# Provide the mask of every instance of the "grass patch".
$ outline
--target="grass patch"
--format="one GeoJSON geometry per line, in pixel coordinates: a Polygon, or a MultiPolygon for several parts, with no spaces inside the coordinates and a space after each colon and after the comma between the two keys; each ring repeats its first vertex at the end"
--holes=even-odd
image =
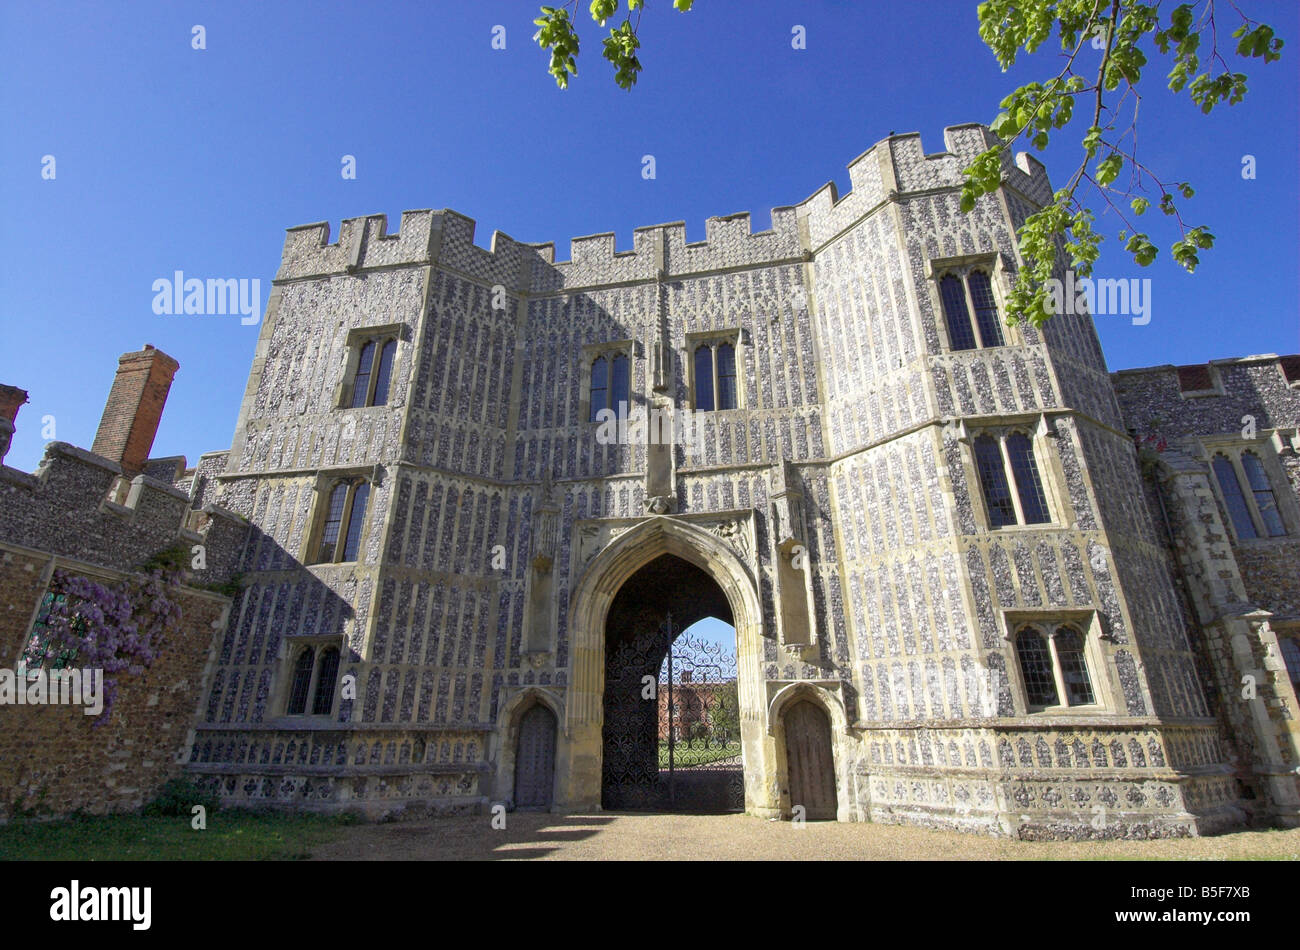
{"type": "MultiPolygon", "coordinates": [[[[706,743],[702,740],[696,740],[693,746],[687,739],[676,743],[673,755],[674,765],[679,768],[708,764],[719,760],[741,755],[741,743],[737,740],[723,744],[706,743]]],[[[659,744],[659,768],[666,769],[669,763],[669,742],[661,740],[659,744]]]]}
{"type": "Polygon", "coordinates": [[[148,817],[141,815],[80,816],[54,821],[15,820],[0,828],[0,860],[65,860],[70,861],[129,860],[298,860],[310,857],[313,848],[339,836],[348,821],[339,817],[301,814],[292,815],[234,810],[208,814],[206,830],[192,830],[189,817],[148,817]]]}

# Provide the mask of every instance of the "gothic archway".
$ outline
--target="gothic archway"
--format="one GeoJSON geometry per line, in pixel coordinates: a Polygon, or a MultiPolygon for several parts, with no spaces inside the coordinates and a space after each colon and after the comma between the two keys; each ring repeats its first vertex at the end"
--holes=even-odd
{"type": "Polygon", "coordinates": [[[573,589],[569,617],[571,640],[569,691],[564,729],[568,737],[557,763],[559,805],[571,809],[595,809],[601,806],[607,619],[618,593],[635,574],[660,557],[669,554],[707,575],[720,593],[736,635],[736,663],[741,742],[744,750],[745,810],[764,815],[776,814],[776,785],[770,766],[771,742],[765,728],[766,705],[762,680],[762,618],[757,587],[749,567],[721,535],[681,519],[659,516],[647,519],[618,537],[590,561],[573,589]]]}
{"type": "Polygon", "coordinates": [[[736,655],[731,610],[721,589],[707,572],[672,554],[663,554],[642,567],[622,585],[609,610],[606,622],[602,746],[602,808],[610,809],[666,810],[719,813],[744,810],[743,751],[740,737],[736,655]],[[711,617],[715,622],[712,640],[686,630],[711,617]]]}

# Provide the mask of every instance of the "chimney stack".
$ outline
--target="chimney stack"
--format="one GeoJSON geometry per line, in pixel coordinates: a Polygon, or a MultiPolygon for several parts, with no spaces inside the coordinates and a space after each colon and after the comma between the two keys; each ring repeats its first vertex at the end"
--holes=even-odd
{"type": "Polygon", "coordinates": [[[150,344],[145,344],[143,350],[124,354],[119,359],[119,366],[92,447],[91,452],[120,464],[126,476],[134,476],[142,471],[152,446],[172,380],[179,367],[178,362],[150,344]]]}
{"type": "Polygon", "coordinates": [[[28,401],[28,392],[9,385],[0,384],[0,464],[2,464],[11,444],[13,433],[15,429],[14,421],[20,407],[28,401]]]}

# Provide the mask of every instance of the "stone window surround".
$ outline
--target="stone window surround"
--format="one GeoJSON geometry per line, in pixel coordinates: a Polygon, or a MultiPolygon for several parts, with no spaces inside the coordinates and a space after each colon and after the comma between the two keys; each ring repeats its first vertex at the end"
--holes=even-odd
{"type": "Polygon", "coordinates": [[[1002,252],[985,253],[926,259],[924,272],[933,310],[941,338],[941,353],[965,353],[994,348],[983,346],[976,318],[976,312],[966,277],[973,271],[981,270],[988,274],[998,312],[1004,347],[1024,344],[1024,338],[1019,326],[1009,326],[1006,321],[1006,300],[1009,293],[1012,279],[1002,252]],[[940,280],[949,275],[960,277],[963,286],[973,335],[978,342],[974,350],[953,349],[940,289],[940,280]]]}
{"type": "MultiPolygon", "coordinates": [[[[745,365],[743,342],[744,335],[739,327],[733,328],[687,333],[685,337],[685,354],[684,365],[687,377],[687,392],[691,411],[696,413],[696,401],[695,350],[703,344],[713,348],[722,343],[732,344],[735,357],[736,403],[735,408],[706,410],[713,413],[741,412],[745,407],[744,391],[745,365]]],[[[715,407],[718,400],[718,383],[716,351],[712,357],[715,407]]]]}
{"type": "Polygon", "coordinates": [[[629,363],[629,383],[628,388],[629,414],[635,402],[635,381],[634,370],[637,353],[636,341],[631,338],[600,343],[582,345],[581,354],[579,401],[579,419],[590,426],[597,426],[601,423],[591,420],[591,375],[593,362],[600,357],[605,357],[611,375],[607,376],[607,381],[612,385],[612,361],[615,356],[622,355],[627,356],[629,363]]]}
{"type": "Polygon", "coordinates": [[[275,691],[268,704],[268,709],[276,710],[272,722],[283,720],[287,723],[318,722],[330,721],[337,712],[339,685],[343,676],[346,646],[342,634],[326,635],[308,635],[290,635],[282,639],[276,660],[272,681],[276,684],[275,691]],[[321,652],[327,647],[335,647],[339,652],[339,665],[334,694],[331,698],[330,709],[326,714],[312,714],[312,709],[321,666],[321,652]],[[295,664],[302,652],[309,648],[314,650],[313,666],[307,692],[307,698],[304,713],[291,715],[287,712],[295,664]]]}
{"type": "Polygon", "coordinates": [[[1300,515],[1295,496],[1289,489],[1290,483],[1277,458],[1275,439],[1261,430],[1255,440],[1245,440],[1236,435],[1200,438],[1201,459],[1207,467],[1207,479],[1211,486],[1234,544],[1246,546],[1282,541],[1293,541],[1300,532],[1300,515]],[[1259,458],[1273,492],[1276,508],[1286,531],[1283,535],[1271,536],[1267,532],[1241,461],[1241,455],[1247,451],[1252,452],[1259,458]],[[1219,454],[1226,455],[1232,465],[1257,534],[1256,538],[1239,538],[1212,461],[1219,454]]]}
{"type": "Polygon", "coordinates": [[[309,528],[304,534],[303,546],[298,555],[299,562],[305,566],[358,563],[338,560],[341,555],[347,528],[350,524],[355,489],[349,491],[345,501],[339,539],[336,546],[336,559],[331,561],[320,561],[318,555],[327,515],[330,495],[335,486],[341,481],[358,482],[364,481],[370,485],[371,492],[367,502],[365,517],[358,545],[363,549],[371,531],[377,528],[371,515],[375,490],[378,486],[378,480],[374,475],[374,466],[352,466],[318,472],[314,480],[311,509],[308,519],[309,528]]]}
{"type": "MultiPolygon", "coordinates": [[[[404,342],[408,336],[406,323],[396,322],[387,324],[358,327],[349,330],[345,340],[346,358],[341,380],[336,390],[334,408],[339,409],[356,409],[369,408],[377,377],[378,362],[383,343],[391,339],[397,342],[390,379],[390,398],[391,394],[391,380],[396,379],[404,356],[404,342]],[[366,342],[376,342],[376,351],[372,367],[366,406],[356,407],[351,405],[355,379],[362,349],[366,342]]],[[[391,400],[384,405],[392,405],[391,400]]]]}
{"type": "Polygon", "coordinates": [[[1049,450],[1051,442],[1059,436],[1047,414],[1037,413],[1029,416],[1007,416],[985,422],[981,420],[962,420],[958,422],[958,440],[963,446],[963,463],[973,502],[978,495],[978,502],[970,505],[979,533],[997,533],[1068,527],[1064,517],[1067,512],[1064,475],[1055,452],[1049,450]],[[975,456],[974,440],[984,434],[992,436],[998,444],[1017,519],[1017,524],[993,527],[989,514],[975,456]],[[1025,524],[1017,485],[1005,446],[1006,437],[1017,432],[1028,436],[1049,516],[1050,521],[1025,524]]]}
{"type": "Polygon", "coordinates": [[[1017,715],[1030,717],[1067,715],[1072,716],[1105,716],[1119,714],[1113,706],[1109,675],[1104,675],[1109,668],[1102,642],[1105,636],[1096,609],[1053,609],[1043,610],[1012,609],[1000,611],[1008,649],[1006,666],[1017,715]],[[1047,638],[1058,702],[1055,706],[1030,706],[1016,645],[1021,630],[1027,626],[1037,627],[1047,638]],[[1056,630],[1064,624],[1076,629],[1083,639],[1083,657],[1094,698],[1094,704],[1070,706],[1059,659],[1054,642],[1056,630]]]}

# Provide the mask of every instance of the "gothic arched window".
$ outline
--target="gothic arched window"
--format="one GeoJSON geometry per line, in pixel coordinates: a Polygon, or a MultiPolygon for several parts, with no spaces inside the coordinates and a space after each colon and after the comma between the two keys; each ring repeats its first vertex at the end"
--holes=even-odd
{"type": "Polygon", "coordinates": [[[353,377],[350,406],[354,408],[387,404],[397,345],[396,339],[388,337],[366,340],[361,346],[355,373],[353,377]]]}
{"type": "Polygon", "coordinates": [[[340,658],[339,649],[329,646],[321,651],[317,672],[312,709],[313,715],[329,715],[332,709],[340,658]]]}
{"type": "Polygon", "coordinates": [[[626,417],[630,401],[630,359],[624,352],[618,351],[596,357],[591,363],[589,393],[589,410],[588,421],[600,422],[600,412],[607,409],[613,411],[618,418],[626,417]]]}
{"type": "Polygon", "coordinates": [[[320,645],[318,640],[315,646],[310,643],[303,645],[297,656],[291,671],[285,716],[329,716],[332,712],[340,662],[340,649],[333,645],[320,645]]]}
{"type": "Polygon", "coordinates": [[[1037,627],[1027,625],[1019,631],[1016,640],[1017,655],[1026,691],[1029,706],[1056,706],[1058,701],[1050,651],[1046,639],[1037,627]]]}
{"type": "Polygon", "coordinates": [[[988,513],[990,527],[998,528],[1008,525],[1049,523],[1051,517],[1046,495],[1035,458],[1032,439],[1022,432],[1011,431],[995,434],[983,433],[976,438],[973,445],[977,473],[988,513]]]}
{"type": "Polygon", "coordinates": [[[1015,647],[1025,691],[1026,704],[1031,710],[1060,706],[1070,707],[1096,705],[1097,701],[1087,660],[1084,634],[1071,623],[1040,622],[1023,624],[1016,629],[1015,647]]]}
{"type": "Polygon", "coordinates": [[[991,525],[996,528],[1016,523],[1014,505],[1006,475],[1001,451],[997,441],[989,435],[982,435],[975,440],[974,446],[977,469],[991,525]]]}
{"type": "Polygon", "coordinates": [[[1286,531],[1277,507],[1275,496],[1262,462],[1258,455],[1251,451],[1246,451],[1240,456],[1243,469],[1265,532],[1269,537],[1285,535],[1286,531]]]}
{"type": "Polygon", "coordinates": [[[1212,466],[1219,484],[1227,509],[1237,535],[1239,539],[1255,539],[1258,535],[1232,462],[1225,454],[1216,454],[1213,460],[1212,466]]]}
{"type": "Polygon", "coordinates": [[[315,650],[311,647],[307,647],[299,653],[293,669],[288,703],[286,711],[288,715],[304,715],[313,672],[315,650]]]}
{"type": "Polygon", "coordinates": [[[939,280],[940,298],[948,330],[950,349],[963,350],[1004,345],[1005,341],[990,274],[981,268],[945,273],[939,280]]]}
{"type": "Polygon", "coordinates": [[[998,311],[989,275],[979,270],[970,272],[966,280],[974,308],[976,323],[984,347],[1000,346],[1004,343],[998,311]]]}
{"type": "Polygon", "coordinates": [[[696,412],[737,409],[739,405],[739,393],[736,345],[731,337],[700,342],[695,348],[693,354],[693,405],[696,412]]]}
{"type": "Polygon", "coordinates": [[[949,332],[951,348],[955,350],[974,349],[976,345],[966,301],[965,291],[961,280],[957,276],[949,275],[940,280],[941,295],[949,332]]]}
{"type": "Polygon", "coordinates": [[[320,563],[348,562],[357,560],[370,488],[369,483],[363,479],[338,480],[329,491],[315,562],[320,563]]]}

